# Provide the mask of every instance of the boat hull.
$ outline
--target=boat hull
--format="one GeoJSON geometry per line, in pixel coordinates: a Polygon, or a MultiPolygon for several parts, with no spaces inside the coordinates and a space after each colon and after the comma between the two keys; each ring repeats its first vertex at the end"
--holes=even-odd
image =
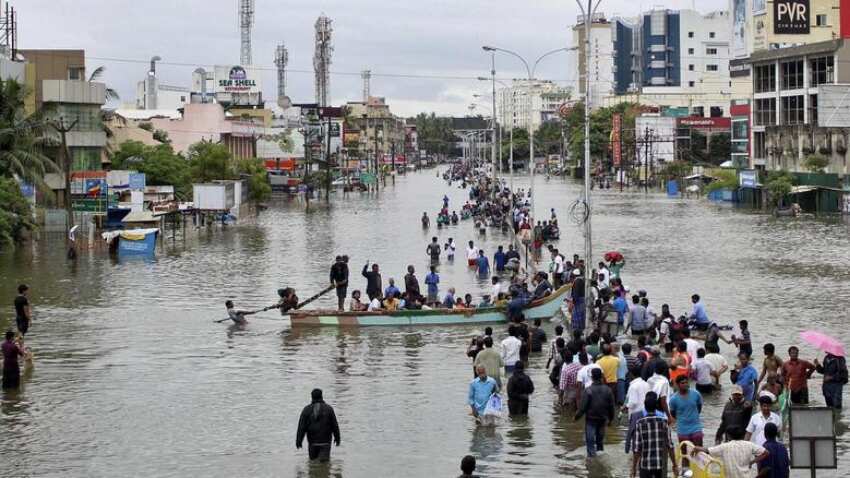
{"type": "MultiPolygon", "coordinates": [[[[289,313],[292,327],[351,327],[460,325],[502,323],[508,321],[505,307],[481,309],[459,309],[406,310],[393,312],[344,312],[333,310],[296,311],[289,313]]],[[[565,286],[540,301],[533,302],[522,311],[527,319],[549,319],[557,313],[570,290],[570,286],[565,286]]]]}

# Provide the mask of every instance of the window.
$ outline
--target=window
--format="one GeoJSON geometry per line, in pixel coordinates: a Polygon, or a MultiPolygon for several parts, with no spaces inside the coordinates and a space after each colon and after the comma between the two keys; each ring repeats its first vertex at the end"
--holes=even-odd
{"type": "Polygon", "coordinates": [[[815,87],[821,84],[828,84],[834,82],[834,58],[831,56],[816,58],[810,60],[810,87],[815,87]]]}
{"type": "Polygon", "coordinates": [[[768,125],[775,125],[776,98],[768,98],[766,99],[755,99],[754,112],[754,123],[761,126],[768,125]]]}
{"type": "Polygon", "coordinates": [[[782,90],[793,90],[803,88],[803,60],[793,60],[795,61],[784,62],[780,64],[781,80],[781,86],[782,90]]]}
{"type": "Polygon", "coordinates": [[[688,50],[688,54],[691,55],[695,54],[694,53],[694,48],[689,48],[688,50]]]}
{"type": "Polygon", "coordinates": [[[818,116],[817,108],[818,104],[818,95],[814,94],[809,96],[809,112],[808,123],[815,125],[817,124],[818,116]]]}
{"type": "Polygon", "coordinates": [[[688,69],[689,71],[693,71],[695,70],[695,66],[693,64],[689,64],[688,69]]]}
{"type": "Polygon", "coordinates": [[[825,14],[818,14],[820,15],[816,15],[816,26],[827,26],[827,15],[825,14]]]}
{"type": "Polygon", "coordinates": [[[722,117],[723,115],[723,108],[721,107],[716,107],[712,106],[711,108],[710,106],[710,117],[715,118],[722,117]]]}
{"type": "Polygon", "coordinates": [[[706,71],[718,71],[718,65],[714,64],[710,64],[706,65],[706,71]]]}
{"type": "Polygon", "coordinates": [[[694,38],[694,32],[690,31],[692,32],[688,32],[688,38],[694,38]]]}
{"type": "Polygon", "coordinates": [[[731,140],[747,140],[749,136],[748,125],[746,120],[737,120],[739,121],[732,120],[732,129],[731,140]]]}
{"type": "Polygon", "coordinates": [[[707,48],[706,50],[706,54],[709,55],[717,55],[717,49],[715,48],[707,48]]]}
{"type": "Polygon", "coordinates": [[[775,91],[776,87],[775,68],[771,63],[770,65],[763,65],[755,66],[754,71],[754,93],[763,93],[775,91]]]}
{"type": "Polygon", "coordinates": [[[754,142],[753,149],[753,154],[754,158],[764,159],[766,157],[765,138],[765,132],[754,132],[753,137],[754,142]]]}
{"type": "Polygon", "coordinates": [[[691,115],[693,116],[700,117],[704,117],[704,107],[700,106],[696,106],[698,107],[692,107],[691,110],[691,115]]]}
{"type": "Polygon", "coordinates": [[[715,32],[710,32],[709,34],[709,38],[715,38],[715,32]]]}
{"type": "Polygon", "coordinates": [[[688,84],[689,87],[693,87],[695,86],[695,82],[693,81],[689,81],[688,84]]]}
{"type": "Polygon", "coordinates": [[[85,80],[85,67],[69,67],[68,72],[68,79],[71,80],[80,81],[85,80]]]}
{"type": "Polygon", "coordinates": [[[781,125],[789,125],[804,124],[804,96],[800,95],[795,96],[781,97],[781,125]]]}

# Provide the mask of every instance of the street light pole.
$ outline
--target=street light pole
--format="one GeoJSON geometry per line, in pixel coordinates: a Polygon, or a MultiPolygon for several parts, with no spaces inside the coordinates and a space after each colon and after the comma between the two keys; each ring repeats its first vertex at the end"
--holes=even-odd
{"type": "Polygon", "coordinates": [[[584,15],[585,76],[584,119],[585,123],[584,140],[584,179],[585,187],[584,196],[586,215],[584,223],[585,227],[585,268],[584,272],[585,290],[585,317],[591,317],[593,305],[590,301],[591,285],[590,272],[592,268],[592,245],[591,224],[590,169],[591,165],[590,154],[590,112],[591,90],[590,72],[591,45],[590,38],[592,18],[601,1],[597,0],[594,6],[594,0],[587,0],[587,9],[582,4],[582,0],[575,0],[584,15]]]}
{"type": "Polygon", "coordinates": [[[492,110],[491,133],[491,140],[492,144],[491,155],[491,161],[493,169],[493,174],[494,184],[496,181],[496,112],[497,114],[496,105],[496,81],[495,76],[496,72],[495,67],[495,50],[491,52],[491,67],[492,89],[492,110]]]}

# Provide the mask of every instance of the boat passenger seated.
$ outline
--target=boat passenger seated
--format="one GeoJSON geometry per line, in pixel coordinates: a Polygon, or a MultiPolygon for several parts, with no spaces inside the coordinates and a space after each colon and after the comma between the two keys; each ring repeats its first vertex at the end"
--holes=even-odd
{"type": "Polygon", "coordinates": [[[484,308],[493,307],[493,303],[491,301],[491,297],[488,295],[484,295],[486,296],[483,296],[481,301],[478,305],[477,308],[484,308]]]}
{"type": "Polygon", "coordinates": [[[367,305],[362,303],[360,299],[361,297],[361,293],[359,290],[355,290],[352,292],[352,296],[350,304],[350,311],[355,312],[367,311],[367,305]]]}

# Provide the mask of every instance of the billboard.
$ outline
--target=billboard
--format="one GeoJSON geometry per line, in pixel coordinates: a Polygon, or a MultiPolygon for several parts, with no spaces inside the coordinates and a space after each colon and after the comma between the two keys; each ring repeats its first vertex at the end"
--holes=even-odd
{"type": "Polygon", "coordinates": [[[818,126],[823,127],[846,128],[850,127],[850,94],[850,84],[820,84],[818,87],[818,95],[817,116],[818,126]]]}
{"type": "Polygon", "coordinates": [[[216,65],[214,71],[215,93],[246,94],[259,93],[261,90],[261,72],[254,67],[237,65],[226,66],[216,65]]]}
{"type": "Polygon", "coordinates": [[[773,4],[774,24],[774,34],[809,34],[810,30],[810,5],[809,0],[775,0],[773,4]]]}
{"type": "Polygon", "coordinates": [[[622,115],[619,113],[615,113],[612,118],[612,130],[611,134],[613,167],[619,167],[621,163],[622,157],[621,131],[622,125],[622,115]]]}
{"type": "Polygon", "coordinates": [[[729,130],[731,127],[731,118],[727,117],[715,117],[711,118],[697,117],[682,117],[676,119],[679,127],[714,129],[724,129],[729,130]]]}
{"type": "Polygon", "coordinates": [[[747,0],[732,0],[733,9],[732,16],[733,23],[732,54],[733,58],[740,58],[748,56],[747,45],[747,35],[748,19],[746,13],[746,6],[747,0]]]}

